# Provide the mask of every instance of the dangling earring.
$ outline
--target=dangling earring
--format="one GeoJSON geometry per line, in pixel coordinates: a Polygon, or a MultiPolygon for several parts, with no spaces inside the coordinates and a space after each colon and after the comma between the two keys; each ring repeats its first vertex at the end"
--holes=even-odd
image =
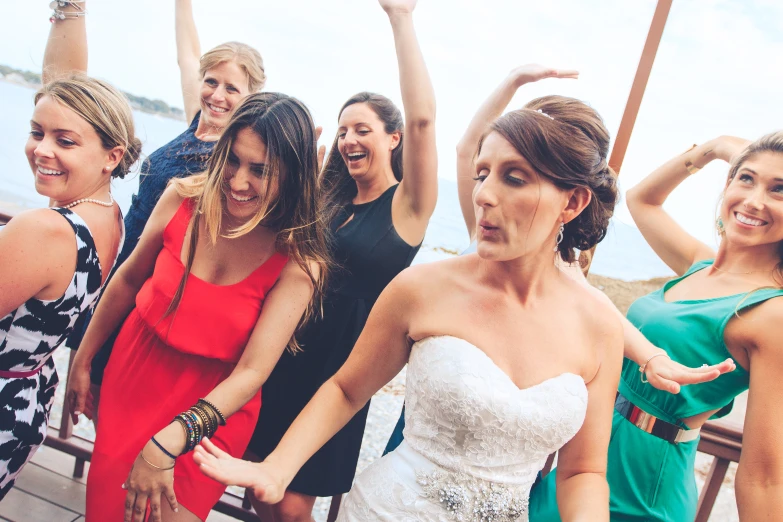
{"type": "Polygon", "coordinates": [[[561,223],[558,234],[556,238],[556,244],[553,250],[554,252],[558,252],[560,244],[561,244],[564,238],[564,222],[561,222],[561,223]]]}
{"type": "Polygon", "coordinates": [[[716,229],[718,234],[722,236],[725,231],[725,228],[722,219],[723,218],[719,216],[716,220],[716,229]]]}

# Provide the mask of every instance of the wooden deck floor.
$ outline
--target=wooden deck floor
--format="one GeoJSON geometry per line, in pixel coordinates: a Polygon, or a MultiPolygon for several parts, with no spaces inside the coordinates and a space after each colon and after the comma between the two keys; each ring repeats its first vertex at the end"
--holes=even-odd
{"type": "MultiPolygon", "coordinates": [[[[66,454],[48,447],[42,447],[24,469],[14,487],[0,504],[0,522],[84,522],[86,483],[86,473],[89,469],[89,462],[86,466],[85,478],[77,479],[72,477],[75,458],[66,454]]],[[[213,511],[206,522],[237,522],[234,518],[213,511]]]]}

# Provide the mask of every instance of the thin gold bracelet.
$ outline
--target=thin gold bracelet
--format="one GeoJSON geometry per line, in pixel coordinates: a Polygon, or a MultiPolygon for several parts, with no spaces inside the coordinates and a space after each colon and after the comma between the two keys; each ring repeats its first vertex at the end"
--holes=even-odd
{"type": "Polygon", "coordinates": [[[647,367],[651,360],[657,357],[662,356],[670,357],[667,352],[663,351],[655,354],[649,357],[639,368],[640,375],[640,379],[642,383],[648,383],[648,380],[646,378],[646,371],[647,367]]]}
{"type": "Polygon", "coordinates": [[[141,458],[150,466],[158,470],[165,471],[174,469],[176,462],[170,467],[166,468],[160,467],[154,464],[147,460],[143,454],[143,447],[140,453],[141,458]]]}

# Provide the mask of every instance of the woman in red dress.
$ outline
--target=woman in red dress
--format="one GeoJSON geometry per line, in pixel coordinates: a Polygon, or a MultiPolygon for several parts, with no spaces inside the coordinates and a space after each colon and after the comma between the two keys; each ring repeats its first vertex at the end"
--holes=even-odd
{"type": "Polygon", "coordinates": [[[153,521],[204,521],[225,487],[202,476],[188,451],[205,435],[234,456],[241,457],[256,424],[261,398],[259,390],[285,348],[298,349],[293,334],[314,312],[323,287],[327,256],[326,240],[317,215],[316,138],[310,114],[302,103],[283,94],[263,93],[249,96],[239,106],[216,145],[207,173],[174,181],[158,202],[134,252],[112,279],[73,362],[68,395],[74,416],[83,412],[88,389],[90,361],[111,332],[124,320],[105,374],[99,414],[101,418],[87,484],[87,521],[144,521],[149,509],[153,521]]]}

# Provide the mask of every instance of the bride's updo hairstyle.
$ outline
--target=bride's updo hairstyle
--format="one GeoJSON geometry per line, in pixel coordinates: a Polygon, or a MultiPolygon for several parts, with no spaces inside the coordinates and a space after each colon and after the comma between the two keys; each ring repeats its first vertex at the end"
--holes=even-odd
{"type": "Polygon", "coordinates": [[[600,115],[591,107],[574,98],[552,95],[531,100],[523,109],[509,112],[492,123],[489,132],[498,132],[526,159],[539,175],[547,179],[560,189],[567,190],[579,187],[587,188],[592,196],[589,204],[577,217],[565,225],[563,241],[559,244],[559,253],[563,260],[570,263],[575,261],[574,248],[582,251],[590,249],[604,238],[618,198],[616,175],[607,162],[610,141],[609,134],[600,115]]]}

